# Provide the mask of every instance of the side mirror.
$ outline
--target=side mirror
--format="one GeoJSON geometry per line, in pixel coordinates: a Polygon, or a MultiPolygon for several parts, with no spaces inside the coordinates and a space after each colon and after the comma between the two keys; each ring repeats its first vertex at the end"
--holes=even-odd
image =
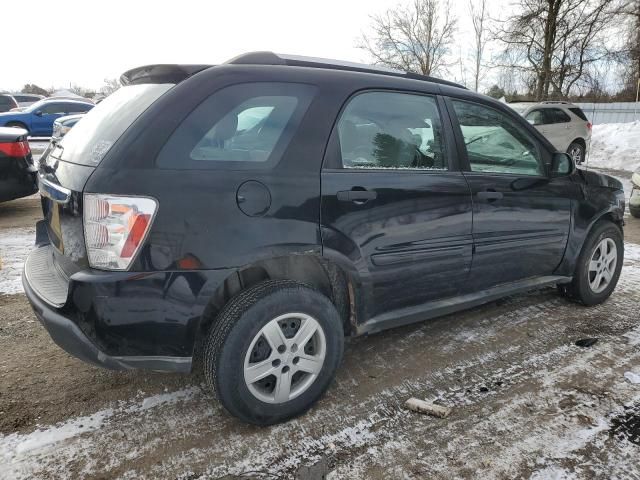
{"type": "Polygon", "coordinates": [[[43,112],[39,110],[34,113],[34,114],[39,117],[42,117],[43,113],[43,112]]]}
{"type": "Polygon", "coordinates": [[[561,152],[557,152],[553,154],[551,166],[551,178],[567,176],[572,174],[575,169],[575,165],[571,157],[567,153],[561,152]]]}

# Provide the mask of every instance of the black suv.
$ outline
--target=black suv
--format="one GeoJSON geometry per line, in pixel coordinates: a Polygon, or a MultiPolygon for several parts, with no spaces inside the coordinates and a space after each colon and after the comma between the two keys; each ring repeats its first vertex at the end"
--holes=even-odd
{"type": "Polygon", "coordinates": [[[71,130],[40,165],[39,178],[45,220],[38,223],[36,247],[26,261],[23,278],[25,291],[39,319],[59,346],[81,359],[112,369],[142,368],[189,373],[194,358],[202,358],[205,376],[228,411],[247,422],[270,425],[306,411],[329,386],[342,357],[344,337],[365,334],[454,312],[530,289],[557,284],[561,293],[588,306],[605,301],[614,289],[623,264],[623,186],[611,177],[580,170],[510,107],[446,81],[366,66],[257,52],[241,56],[219,66],[155,65],[129,70],[120,79],[125,86],[96,106],[71,130]]]}

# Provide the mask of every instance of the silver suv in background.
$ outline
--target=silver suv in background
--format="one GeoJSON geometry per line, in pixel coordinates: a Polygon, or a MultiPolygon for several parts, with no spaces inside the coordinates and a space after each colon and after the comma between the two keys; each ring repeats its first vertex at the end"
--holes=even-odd
{"type": "Polygon", "coordinates": [[[545,101],[543,102],[528,102],[510,103],[509,106],[518,112],[547,138],[558,150],[567,152],[573,159],[576,164],[582,163],[586,157],[587,147],[590,141],[592,125],[580,107],[565,101],[545,101]]]}

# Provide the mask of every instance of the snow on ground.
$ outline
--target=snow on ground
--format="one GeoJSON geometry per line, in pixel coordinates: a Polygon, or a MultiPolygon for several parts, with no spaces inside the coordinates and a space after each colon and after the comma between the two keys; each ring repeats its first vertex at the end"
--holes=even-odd
{"type": "Polygon", "coordinates": [[[640,398],[640,389],[625,373],[640,365],[637,301],[640,284],[640,245],[627,244],[628,257],[616,292],[607,303],[590,309],[579,309],[559,297],[521,296],[506,302],[522,302],[502,310],[496,306],[473,310],[468,322],[459,323],[449,318],[443,331],[424,325],[409,335],[390,332],[396,341],[376,352],[376,337],[360,341],[362,358],[355,358],[325,399],[308,414],[287,423],[263,429],[240,425],[228,417],[201,386],[122,401],[106,409],[29,432],[0,436],[0,471],[12,478],[77,478],[82,476],[132,478],[187,478],[208,479],[266,471],[257,478],[290,478],[298,465],[313,463],[328,455],[338,460],[333,478],[464,478],[481,471],[484,478],[603,478],[638,479],[638,446],[631,441],[640,398]],[[358,369],[369,367],[361,362],[376,363],[380,354],[385,363],[374,371],[378,382],[384,380],[386,372],[396,376],[393,358],[420,363],[422,358],[406,358],[401,354],[408,345],[418,345],[431,362],[415,375],[356,399],[352,394],[358,369]],[[445,421],[409,413],[400,404],[409,396],[420,396],[454,408],[454,413],[445,421]],[[600,323],[600,341],[588,350],[565,341],[546,346],[560,337],[577,338],[591,332],[582,330],[590,322],[600,323]],[[497,349],[494,343],[501,334],[510,329],[519,334],[497,349]],[[457,342],[458,354],[446,354],[446,346],[457,342]]]}
{"type": "Polygon", "coordinates": [[[630,122],[632,123],[609,124],[602,124],[593,126],[588,165],[593,167],[619,170],[634,171],[640,167],[640,121],[630,122]]]}
{"type": "Polygon", "coordinates": [[[23,290],[21,279],[22,267],[29,253],[33,248],[35,240],[35,228],[16,228],[14,229],[0,231],[0,294],[10,294],[21,293],[23,290]]]}

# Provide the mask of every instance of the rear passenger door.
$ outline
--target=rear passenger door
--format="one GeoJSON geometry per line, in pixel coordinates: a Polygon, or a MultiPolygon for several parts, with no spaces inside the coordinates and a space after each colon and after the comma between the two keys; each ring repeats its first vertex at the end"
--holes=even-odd
{"type": "Polygon", "coordinates": [[[322,191],[321,224],[324,255],[342,255],[355,265],[364,288],[366,314],[369,318],[456,294],[465,280],[470,268],[472,248],[472,221],[470,192],[464,176],[456,170],[450,122],[443,117],[444,103],[435,96],[391,91],[368,91],[354,96],[348,101],[331,136],[322,171],[322,191]]]}
{"type": "Polygon", "coordinates": [[[531,277],[551,275],[563,258],[570,225],[571,200],[577,187],[568,177],[550,178],[547,174],[547,166],[551,160],[550,154],[515,114],[511,115],[490,106],[467,100],[451,99],[448,104],[457,121],[456,129],[464,162],[465,175],[472,191],[474,216],[473,223],[474,253],[469,289],[478,290],[531,277]]]}

